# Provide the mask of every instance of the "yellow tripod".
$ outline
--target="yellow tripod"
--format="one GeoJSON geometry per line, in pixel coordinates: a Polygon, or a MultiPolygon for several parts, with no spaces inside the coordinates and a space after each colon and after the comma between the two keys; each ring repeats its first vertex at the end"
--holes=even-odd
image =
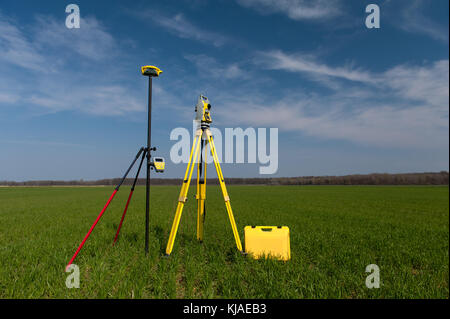
{"type": "Polygon", "coordinates": [[[166,256],[171,254],[184,206],[187,200],[187,196],[192,175],[196,159],[197,161],[197,192],[196,196],[197,202],[197,240],[203,241],[203,229],[206,211],[205,212],[206,190],[207,145],[209,145],[214,162],[217,174],[224,199],[226,208],[231,225],[234,237],[238,250],[242,252],[242,246],[237,229],[230,203],[230,199],[226,188],[224,179],[216,151],[212,135],[209,128],[212,121],[209,112],[211,106],[207,98],[201,95],[196,107],[197,118],[201,123],[201,127],[196,130],[193,146],[190,152],[189,160],[184,177],[179,197],[174,219],[166,249],[166,256]],[[203,164],[204,168],[203,181],[201,179],[203,164]],[[203,148],[205,155],[203,162],[203,148]]]}

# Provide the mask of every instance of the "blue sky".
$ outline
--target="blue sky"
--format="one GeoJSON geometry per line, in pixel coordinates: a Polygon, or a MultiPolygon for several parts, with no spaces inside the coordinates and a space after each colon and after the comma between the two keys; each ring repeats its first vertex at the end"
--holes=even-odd
{"type": "MultiPolygon", "coordinates": [[[[170,163],[169,150],[175,142],[169,139],[170,131],[177,127],[192,128],[193,110],[198,94],[205,93],[211,101],[215,127],[277,127],[279,131],[279,168],[275,176],[338,175],[379,172],[415,172],[449,170],[448,129],[449,97],[448,0],[387,1],[301,0],[187,1],[76,1],[81,10],[81,29],[65,28],[65,1],[3,1],[0,6],[0,180],[73,179],[95,179],[121,176],[138,148],[146,143],[147,80],[139,74],[139,66],[147,64],[157,65],[165,72],[154,82],[152,141],[167,161],[167,172],[157,177],[181,177],[186,165],[170,163]],[[365,6],[371,3],[379,4],[381,12],[381,29],[365,28],[365,6]]],[[[225,177],[259,177],[258,164],[222,164],[225,177]]]]}

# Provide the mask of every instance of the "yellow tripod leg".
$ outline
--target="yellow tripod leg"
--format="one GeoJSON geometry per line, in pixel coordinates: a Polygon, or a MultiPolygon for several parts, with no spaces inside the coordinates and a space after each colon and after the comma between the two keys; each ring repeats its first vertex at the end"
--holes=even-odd
{"type": "Polygon", "coordinates": [[[199,231],[200,225],[199,226],[200,218],[200,171],[201,159],[200,161],[201,155],[201,147],[200,149],[200,153],[198,158],[197,167],[197,181],[196,179],[197,187],[196,197],[197,201],[197,239],[200,240],[199,235],[200,229],[199,231]]]}
{"type": "Polygon", "coordinates": [[[185,174],[182,186],[179,197],[176,211],[174,219],[166,249],[166,254],[169,255],[172,251],[176,235],[180,221],[184,205],[187,199],[187,195],[192,174],[194,166],[195,159],[197,156],[201,140],[201,129],[200,132],[197,131],[191,151],[188,165],[185,174]]]}
{"type": "MultiPolygon", "coordinates": [[[[202,162],[203,167],[203,181],[201,180],[200,171],[200,163],[202,160],[201,156],[199,156],[198,170],[197,177],[197,201],[198,205],[197,210],[197,240],[203,241],[203,233],[204,233],[203,229],[205,217],[205,212],[204,207],[205,209],[206,191],[206,184],[207,162],[207,143],[205,143],[205,159],[203,163],[202,162]]],[[[201,155],[203,155],[201,150],[201,155]]]]}
{"type": "Polygon", "coordinates": [[[237,229],[235,221],[231,207],[230,200],[225,184],[222,172],[217,155],[213,139],[210,131],[206,131],[211,150],[219,181],[225,202],[226,208],[232,229],[234,237],[238,250],[242,252],[242,246],[237,229]]]}

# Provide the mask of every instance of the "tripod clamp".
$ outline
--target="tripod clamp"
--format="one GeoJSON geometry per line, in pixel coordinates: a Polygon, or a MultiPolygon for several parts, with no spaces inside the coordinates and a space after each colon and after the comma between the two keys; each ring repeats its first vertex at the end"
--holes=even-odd
{"type": "Polygon", "coordinates": [[[150,152],[152,151],[156,151],[157,149],[156,147],[152,147],[150,148],[144,148],[144,149],[147,154],[147,159],[151,170],[155,170],[155,172],[159,173],[163,173],[165,169],[165,161],[163,157],[152,157],[150,152]]]}

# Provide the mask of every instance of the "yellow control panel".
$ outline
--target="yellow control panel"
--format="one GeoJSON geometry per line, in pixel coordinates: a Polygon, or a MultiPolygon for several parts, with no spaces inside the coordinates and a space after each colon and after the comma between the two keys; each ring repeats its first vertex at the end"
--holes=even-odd
{"type": "Polygon", "coordinates": [[[153,157],[152,159],[152,163],[151,163],[154,168],[156,172],[160,172],[160,173],[164,172],[165,167],[165,163],[164,158],[160,157],[153,157]]]}

